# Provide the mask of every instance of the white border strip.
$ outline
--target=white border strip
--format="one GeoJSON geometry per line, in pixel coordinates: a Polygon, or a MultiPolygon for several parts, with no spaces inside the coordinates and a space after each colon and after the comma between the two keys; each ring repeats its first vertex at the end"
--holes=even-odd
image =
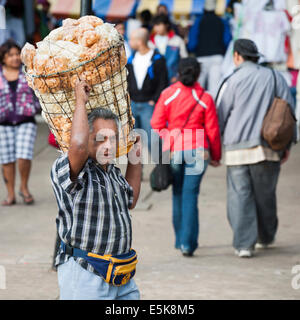
{"type": "Polygon", "coordinates": [[[180,94],[181,90],[179,87],[174,94],[165,101],[164,105],[168,105],[169,103],[175,99],[176,99],[176,97],[180,94]]]}

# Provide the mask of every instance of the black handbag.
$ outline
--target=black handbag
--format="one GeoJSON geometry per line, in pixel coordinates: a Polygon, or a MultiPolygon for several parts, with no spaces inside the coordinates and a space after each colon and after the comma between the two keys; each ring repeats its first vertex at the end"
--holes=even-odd
{"type": "Polygon", "coordinates": [[[153,191],[155,191],[159,192],[167,189],[173,182],[173,176],[171,170],[170,164],[168,163],[163,163],[162,159],[166,157],[164,156],[170,152],[164,152],[161,157],[160,156],[159,162],[152,171],[150,175],[150,184],[153,191]]]}
{"type": "MultiPolygon", "coordinates": [[[[155,191],[160,192],[167,189],[173,182],[173,177],[170,165],[170,151],[168,150],[169,151],[162,152],[159,158],[159,162],[152,171],[150,175],[150,185],[152,190],[155,191]]],[[[198,104],[198,100],[194,107],[193,107],[180,131],[181,132],[189,121],[191,115],[198,104]]],[[[199,100],[200,101],[204,93],[204,89],[203,92],[200,97],[199,100]]],[[[173,142],[172,146],[174,144],[175,140],[175,138],[173,142]]]]}

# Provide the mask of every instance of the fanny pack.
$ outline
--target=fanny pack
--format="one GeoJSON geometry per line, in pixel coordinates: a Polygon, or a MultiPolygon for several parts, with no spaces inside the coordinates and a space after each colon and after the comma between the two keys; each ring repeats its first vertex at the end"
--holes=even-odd
{"type": "Polygon", "coordinates": [[[89,252],[66,245],[64,242],[61,242],[61,247],[64,253],[74,257],[79,257],[84,259],[97,271],[104,281],[114,286],[121,286],[126,284],[132,279],[135,274],[136,270],[136,265],[138,261],[136,252],[133,248],[127,253],[119,255],[100,255],[89,252]]]}

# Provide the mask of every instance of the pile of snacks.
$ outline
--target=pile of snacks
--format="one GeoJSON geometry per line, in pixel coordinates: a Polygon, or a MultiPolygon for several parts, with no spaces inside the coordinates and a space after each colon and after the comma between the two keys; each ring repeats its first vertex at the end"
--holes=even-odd
{"type": "Polygon", "coordinates": [[[69,146],[72,118],[75,106],[74,86],[77,80],[85,80],[92,88],[86,108],[88,113],[93,109],[99,107],[109,108],[119,117],[121,130],[121,137],[118,156],[126,154],[133,143],[129,137],[134,121],[132,116],[127,88],[127,72],[125,67],[127,60],[124,48],[123,38],[117,31],[112,24],[106,23],[94,16],[84,16],[77,20],[73,19],[65,19],[61,27],[54,30],[42,41],[36,44],[37,48],[30,44],[26,43],[21,52],[21,57],[25,67],[28,84],[35,92],[41,104],[43,117],[48,124],[63,152],[67,152],[69,146]]]}

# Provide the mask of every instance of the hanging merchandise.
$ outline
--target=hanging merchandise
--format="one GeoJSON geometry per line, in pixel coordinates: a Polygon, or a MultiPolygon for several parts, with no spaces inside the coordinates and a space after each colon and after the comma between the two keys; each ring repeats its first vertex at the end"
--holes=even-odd
{"type": "Polygon", "coordinates": [[[300,69],[300,0],[287,0],[287,10],[290,16],[291,24],[290,40],[290,44],[291,50],[288,62],[288,67],[296,69],[300,69]]]}
{"type": "Polygon", "coordinates": [[[6,21],[5,8],[0,1],[0,45],[5,42],[5,41],[7,37],[6,30],[6,21]]]}
{"type": "Polygon", "coordinates": [[[283,10],[284,8],[282,1],[274,1],[273,6],[269,0],[247,0],[240,4],[235,4],[235,15],[237,20],[236,27],[238,30],[238,34],[237,38],[247,38],[253,40],[256,44],[259,50],[264,56],[264,62],[268,62],[277,63],[286,62],[287,58],[287,54],[285,50],[285,45],[286,37],[291,28],[290,23],[286,14],[283,10]]]}

